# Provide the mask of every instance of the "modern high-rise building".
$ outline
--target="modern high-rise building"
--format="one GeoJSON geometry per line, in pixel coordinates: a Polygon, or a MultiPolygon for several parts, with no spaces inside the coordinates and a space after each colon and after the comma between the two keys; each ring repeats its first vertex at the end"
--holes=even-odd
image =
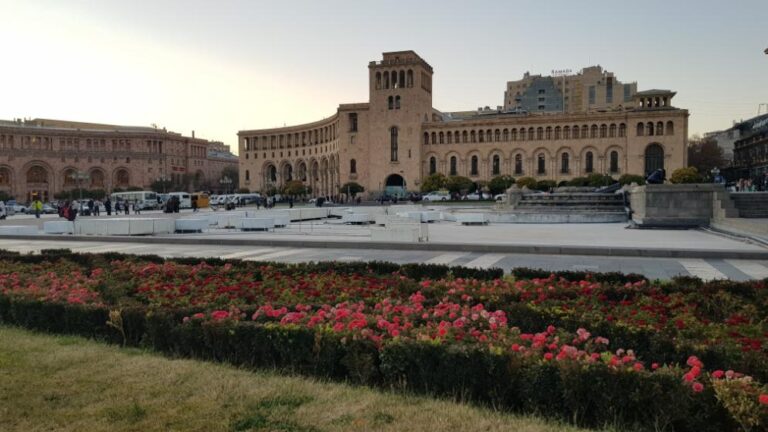
{"type": "Polygon", "coordinates": [[[382,60],[368,63],[369,95],[367,102],[340,105],[331,117],[308,124],[270,129],[252,129],[239,131],[240,185],[255,191],[265,191],[293,180],[301,181],[311,188],[313,195],[334,195],[340,193],[340,186],[348,182],[357,182],[375,197],[379,193],[399,195],[418,190],[424,177],[434,173],[466,176],[475,181],[488,180],[497,175],[525,176],[560,181],[595,173],[617,176],[624,174],[644,174],[663,167],[669,172],[687,165],[688,111],[672,106],[673,92],[665,90],[635,91],[635,84],[622,84],[597,69],[583,73],[569,85],[577,88],[580,99],[568,100],[573,105],[589,106],[592,84],[595,88],[595,107],[599,99],[604,109],[567,109],[565,113],[545,109],[537,112],[486,108],[464,112],[441,112],[433,107],[433,67],[413,51],[384,52],[382,60]]]}

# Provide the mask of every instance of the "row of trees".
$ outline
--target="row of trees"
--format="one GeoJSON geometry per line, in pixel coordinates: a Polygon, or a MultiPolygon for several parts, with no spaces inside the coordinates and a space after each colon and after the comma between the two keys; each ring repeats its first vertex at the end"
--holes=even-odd
{"type": "Polygon", "coordinates": [[[496,176],[487,182],[483,181],[474,182],[469,178],[461,176],[448,176],[438,173],[427,177],[422,184],[421,191],[425,193],[441,190],[446,190],[452,193],[462,194],[476,190],[487,191],[494,195],[503,193],[514,184],[521,188],[526,187],[535,190],[548,190],[555,187],[564,186],[591,187],[601,187],[616,183],[627,184],[636,183],[640,185],[644,184],[644,177],[635,175],[622,175],[618,180],[608,175],[592,174],[586,177],[577,177],[571,180],[558,182],[551,180],[537,180],[532,177],[523,177],[516,179],[507,175],[496,176]]]}

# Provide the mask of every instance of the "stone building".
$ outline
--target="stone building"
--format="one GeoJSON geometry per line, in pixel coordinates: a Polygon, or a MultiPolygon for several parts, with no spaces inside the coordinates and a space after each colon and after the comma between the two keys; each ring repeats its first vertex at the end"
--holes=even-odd
{"type": "Polygon", "coordinates": [[[385,52],[382,60],[369,63],[369,102],[340,105],[333,116],[310,124],[272,129],[243,130],[239,132],[240,185],[259,192],[297,178],[312,188],[313,195],[334,195],[345,182],[358,182],[374,196],[381,192],[402,195],[407,191],[419,191],[422,178],[433,173],[466,176],[475,181],[488,180],[497,175],[532,176],[538,179],[566,180],[591,173],[602,173],[618,176],[626,173],[643,175],[661,166],[669,171],[686,166],[687,111],[672,107],[673,91],[657,90],[636,93],[621,108],[561,113],[522,113],[518,110],[485,109],[469,112],[441,112],[432,107],[432,67],[413,51],[385,52]]]}
{"type": "Polygon", "coordinates": [[[222,143],[191,137],[157,128],[121,126],[43,119],[18,120],[0,122],[0,190],[22,202],[29,202],[35,193],[45,201],[53,199],[54,194],[80,187],[84,189],[101,189],[109,192],[116,188],[139,187],[147,189],[156,179],[165,178],[179,184],[189,181],[189,188],[208,179],[217,182],[224,167],[238,167],[237,157],[229,152],[229,147],[222,143]]]}
{"type": "Polygon", "coordinates": [[[734,153],[734,167],[738,177],[745,178],[762,178],[768,171],[768,114],[764,114],[736,124],[733,129],[738,132],[738,138],[734,143],[733,151],[734,153]]]}

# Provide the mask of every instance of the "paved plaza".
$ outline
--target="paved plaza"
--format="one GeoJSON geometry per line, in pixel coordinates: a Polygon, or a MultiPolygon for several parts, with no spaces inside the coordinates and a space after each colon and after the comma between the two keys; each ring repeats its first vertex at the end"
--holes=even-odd
{"type": "MultiPolygon", "coordinates": [[[[654,279],[667,279],[679,275],[692,275],[707,279],[748,280],[768,277],[768,259],[730,259],[728,255],[750,253],[767,256],[768,249],[760,244],[699,230],[646,230],[628,229],[626,224],[492,224],[485,226],[463,226],[450,221],[429,224],[429,245],[446,247],[436,250],[414,250],[411,244],[390,244],[375,248],[364,247],[370,242],[371,226],[344,225],[337,219],[291,223],[288,227],[267,232],[241,232],[236,230],[212,229],[200,234],[178,234],[149,237],[74,238],[65,235],[42,236],[38,239],[17,239],[10,237],[0,238],[0,248],[27,253],[52,248],[69,248],[74,251],[95,253],[110,251],[140,254],[155,254],[167,257],[215,257],[278,262],[339,261],[389,261],[397,263],[421,262],[486,268],[499,267],[507,271],[517,267],[526,267],[559,270],[613,271],[640,273],[654,279]],[[532,247],[530,253],[484,251],[483,245],[532,247]],[[645,251],[657,251],[644,257],[624,256],[608,253],[613,249],[645,251]],[[713,252],[705,258],[679,257],[702,251],[713,252]],[[562,247],[560,252],[537,251],[536,247],[562,247]],[[251,244],[224,244],[233,241],[245,241],[251,244]],[[665,255],[671,252],[677,253],[677,257],[665,255]],[[196,244],[180,243],[194,240],[196,244]]],[[[39,219],[29,215],[17,215],[2,221],[3,225],[41,225],[44,221],[57,219],[56,215],[45,215],[39,219]]],[[[172,216],[152,211],[129,217],[190,217],[193,213],[186,211],[172,216]]]]}

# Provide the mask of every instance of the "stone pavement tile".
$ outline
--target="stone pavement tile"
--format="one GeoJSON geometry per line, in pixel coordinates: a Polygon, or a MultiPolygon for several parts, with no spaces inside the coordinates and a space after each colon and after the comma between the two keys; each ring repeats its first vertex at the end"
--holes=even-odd
{"type": "MultiPolygon", "coordinates": [[[[711,259],[706,261],[726,276],[728,280],[741,281],[756,279],[761,279],[763,278],[753,276],[745,271],[748,271],[751,273],[760,274],[756,271],[760,269],[754,267],[749,261],[741,260],[717,260],[711,259]]],[[[764,271],[768,272],[768,268],[760,266],[764,271]]]]}
{"type": "Polygon", "coordinates": [[[725,260],[725,263],[733,267],[751,279],[759,279],[757,280],[768,278],[768,262],[764,262],[748,260],[725,260]]]}

